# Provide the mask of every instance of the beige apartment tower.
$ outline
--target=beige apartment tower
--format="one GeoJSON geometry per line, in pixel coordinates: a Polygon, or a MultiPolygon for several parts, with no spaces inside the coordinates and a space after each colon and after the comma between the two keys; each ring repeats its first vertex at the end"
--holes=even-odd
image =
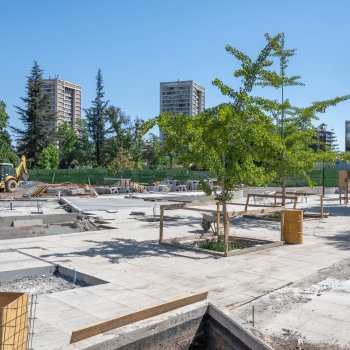
{"type": "MultiPolygon", "coordinates": [[[[160,82],[160,113],[165,112],[173,114],[185,114],[194,116],[204,111],[205,107],[205,88],[191,80],[188,81],[160,82]]],[[[164,132],[160,131],[160,142],[164,146],[165,136],[164,132]]]]}
{"type": "Polygon", "coordinates": [[[44,94],[48,95],[48,112],[55,113],[57,117],[56,128],[63,123],[68,122],[78,133],[80,128],[81,110],[81,88],[80,86],[67,81],[56,78],[52,79],[51,78],[43,80],[42,90],[44,94]]]}

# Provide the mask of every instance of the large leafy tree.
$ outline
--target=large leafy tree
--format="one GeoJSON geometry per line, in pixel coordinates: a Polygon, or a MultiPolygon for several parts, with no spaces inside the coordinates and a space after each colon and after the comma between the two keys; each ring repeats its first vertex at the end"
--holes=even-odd
{"type": "Polygon", "coordinates": [[[19,160],[12,148],[10,135],[7,131],[9,117],[6,111],[6,104],[1,99],[0,102],[0,162],[6,162],[15,163],[19,160]]]}
{"type": "Polygon", "coordinates": [[[81,119],[79,122],[79,127],[78,148],[78,152],[77,160],[80,165],[96,165],[95,160],[95,155],[94,144],[90,139],[89,134],[89,130],[86,119],[81,119]]]}
{"type": "Polygon", "coordinates": [[[18,148],[19,152],[26,155],[29,162],[33,166],[37,166],[40,158],[41,151],[55,139],[56,123],[56,118],[55,114],[48,110],[48,96],[44,93],[43,86],[43,72],[37,62],[35,60],[27,81],[26,88],[27,96],[21,99],[25,106],[24,108],[16,106],[17,112],[23,128],[12,128],[17,136],[18,148]]]}
{"type": "Polygon", "coordinates": [[[40,154],[40,159],[38,163],[38,166],[43,169],[57,169],[59,165],[59,154],[57,149],[53,144],[49,144],[48,146],[44,148],[40,154]]]}
{"type": "Polygon", "coordinates": [[[136,164],[140,165],[142,160],[143,142],[139,135],[143,122],[140,118],[136,117],[132,122],[130,117],[123,112],[119,107],[111,106],[107,110],[107,119],[109,123],[109,128],[106,130],[108,154],[107,158],[119,152],[120,149],[128,150],[133,159],[136,164]]]}
{"type": "MultiPolygon", "coordinates": [[[[279,141],[282,146],[277,155],[270,158],[269,162],[269,166],[276,174],[276,181],[282,186],[282,204],[285,205],[286,181],[289,175],[300,175],[307,183],[312,184],[309,174],[311,169],[315,168],[317,163],[327,164],[341,156],[336,150],[319,146],[316,150],[311,147],[315,142],[316,134],[313,123],[318,119],[318,115],[325,112],[328,108],[337,104],[350,98],[350,94],[341,97],[337,97],[327,100],[314,102],[309,106],[305,107],[301,107],[293,105],[290,100],[286,98],[286,88],[292,86],[300,86],[305,85],[300,82],[300,76],[288,76],[286,71],[288,67],[289,58],[295,55],[296,49],[285,49],[285,37],[283,33],[278,36],[278,40],[274,42],[274,49],[271,55],[271,59],[277,58],[278,71],[267,68],[273,65],[273,60],[267,62],[266,67],[261,71],[256,85],[272,87],[280,92],[280,98],[273,100],[261,98],[257,98],[257,103],[268,113],[273,117],[274,121],[275,129],[274,133],[279,137],[279,141]]],[[[268,42],[272,42],[272,38],[267,33],[266,38],[268,42]]]]}
{"type": "Polygon", "coordinates": [[[106,132],[105,125],[107,114],[107,108],[109,101],[104,101],[104,92],[102,72],[98,69],[96,80],[96,95],[95,99],[91,102],[92,106],[86,110],[86,118],[90,134],[95,146],[95,158],[97,166],[105,165],[106,162],[104,157],[106,132]]]}
{"type": "Polygon", "coordinates": [[[69,123],[65,122],[59,126],[58,131],[59,151],[60,159],[60,163],[62,168],[67,168],[75,161],[79,158],[79,139],[75,131],[69,123]]]}
{"type": "Polygon", "coordinates": [[[121,148],[120,148],[117,153],[113,160],[109,163],[108,167],[111,172],[116,176],[122,176],[122,172],[133,169],[135,166],[135,162],[134,162],[130,153],[127,149],[121,148]]]}
{"type": "Polygon", "coordinates": [[[265,168],[264,164],[278,148],[271,117],[264,113],[251,93],[261,71],[266,65],[266,61],[279,37],[271,39],[259,54],[256,60],[252,60],[242,52],[231,46],[226,47],[227,51],[240,61],[241,69],[235,72],[235,76],[241,77],[241,86],[235,90],[224,84],[221,80],[217,79],[213,82],[224,94],[230,96],[231,102],[215,107],[195,116],[162,114],[146,123],[146,131],[157,123],[161,130],[165,131],[167,135],[165,147],[169,150],[175,150],[179,152],[180,157],[188,163],[195,162],[199,166],[217,174],[222,190],[220,197],[223,207],[225,242],[225,253],[228,249],[229,222],[226,204],[231,191],[235,189],[236,184],[242,182],[248,185],[266,185],[274,177],[274,173],[265,168]]]}

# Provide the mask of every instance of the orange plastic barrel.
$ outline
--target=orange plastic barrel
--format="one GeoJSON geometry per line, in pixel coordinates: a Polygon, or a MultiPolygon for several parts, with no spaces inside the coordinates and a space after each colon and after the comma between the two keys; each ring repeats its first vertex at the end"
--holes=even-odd
{"type": "Polygon", "coordinates": [[[284,221],[283,228],[284,238],[284,242],[288,244],[303,244],[303,210],[285,210],[284,213],[284,221]]]}

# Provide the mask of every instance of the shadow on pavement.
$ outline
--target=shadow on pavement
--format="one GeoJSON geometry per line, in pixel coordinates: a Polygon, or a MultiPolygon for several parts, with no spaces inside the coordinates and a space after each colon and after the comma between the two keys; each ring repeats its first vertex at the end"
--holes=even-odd
{"type": "Polygon", "coordinates": [[[56,257],[95,257],[99,256],[107,259],[112,263],[117,263],[122,259],[133,259],[145,257],[153,257],[160,256],[169,258],[174,257],[181,257],[195,260],[212,259],[216,259],[221,258],[216,256],[201,254],[197,254],[194,256],[189,256],[187,251],[168,246],[161,245],[156,241],[137,241],[133,239],[128,239],[117,238],[107,241],[103,241],[85,240],[85,242],[94,243],[93,247],[83,250],[75,250],[71,252],[41,255],[41,258],[56,257]]]}

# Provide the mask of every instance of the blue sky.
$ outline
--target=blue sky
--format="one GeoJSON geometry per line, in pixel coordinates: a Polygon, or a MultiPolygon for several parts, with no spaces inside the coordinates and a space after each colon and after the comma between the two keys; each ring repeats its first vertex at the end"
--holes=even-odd
{"type": "MultiPolygon", "coordinates": [[[[258,0],[182,0],[172,1],[150,0],[62,0],[58,1],[38,0],[0,0],[0,33],[1,37],[0,74],[0,98],[7,104],[11,125],[18,126],[18,119],[13,105],[21,105],[20,97],[25,95],[25,84],[34,60],[38,62],[47,77],[57,75],[61,78],[82,85],[83,108],[88,108],[95,93],[95,78],[98,67],[102,69],[106,96],[110,103],[119,107],[130,116],[146,119],[159,114],[159,85],[160,81],[185,80],[194,80],[206,88],[206,107],[211,107],[226,100],[211,83],[216,76],[233,87],[237,84],[231,74],[238,67],[234,59],[223,49],[228,43],[250,55],[255,56],[264,45],[264,33],[276,34],[283,31],[286,36],[286,47],[298,49],[297,54],[290,62],[289,73],[301,75],[306,87],[294,87],[286,89],[286,95],[296,105],[305,106],[316,100],[326,99],[350,93],[349,46],[350,31],[349,20],[350,2],[346,0],[296,0],[292,1],[258,0]]],[[[328,124],[329,128],[334,128],[341,149],[344,149],[344,121],[350,118],[350,100],[322,114],[320,121],[328,124]]]]}

